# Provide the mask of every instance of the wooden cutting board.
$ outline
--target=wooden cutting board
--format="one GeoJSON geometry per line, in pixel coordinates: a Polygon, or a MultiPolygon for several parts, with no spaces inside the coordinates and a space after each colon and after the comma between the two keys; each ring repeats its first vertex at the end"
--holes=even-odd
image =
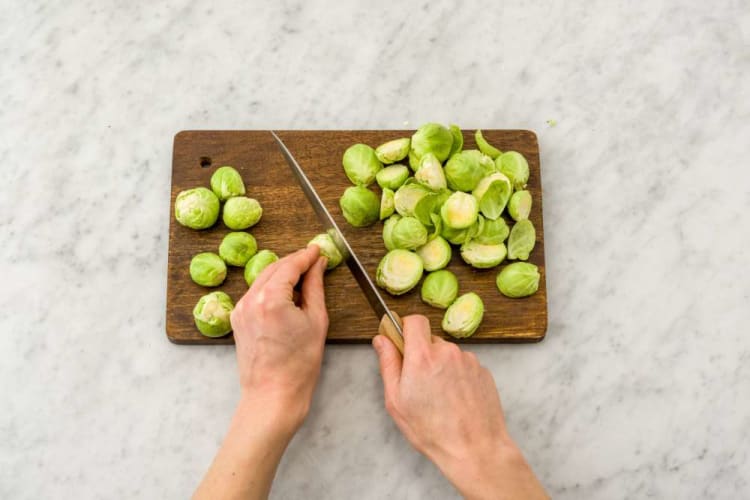
{"type": "MultiPolygon", "coordinates": [[[[173,152],[166,315],[166,334],[172,342],[183,344],[233,344],[233,335],[218,339],[206,338],[199,333],[193,322],[192,310],[199,298],[210,290],[194,284],[189,277],[189,262],[194,254],[206,251],[217,252],[220,241],[229,230],[219,221],[212,229],[197,231],[181,226],[174,218],[174,200],[180,191],[199,186],[209,187],[209,179],[217,167],[230,164],[240,172],[247,186],[247,195],[259,200],[264,210],[262,220],[249,231],[257,238],[259,249],[267,248],[282,256],[303,247],[312,237],[323,229],[268,131],[182,131],[175,136],[173,152]]],[[[533,132],[521,130],[483,130],[485,138],[503,151],[516,150],[527,158],[530,168],[529,189],[534,197],[531,218],[537,233],[537,243],[529,261],[540,267],[541,279],[538,293],[523,299],[509,299],[500,294],[495,285],[495,276],[506,263],[494,269],[476,270],[463,263],[455,246],[449,269],[458,276],[461,294],[472,290],[480,295],[485,305],[484,320],[476,333],[464,342],[537,342],[544,338],[547,327],[547,303],[539,152],[537,138],[533,132]]],[[[382,222],[367,228],[354,228],[345,222],[338,205],[338,198],[350,184],[343,171],[341,161],[345,148],[360,141],[374,147],[390,139],[410,136],[414,131],[282,131],[278,133],[306,173],[373,279],[378,262],[386,252],[382,240],[382,222]]],[[[326,274],[326,299],[330,318],[328,342],[368,342],[377,332],[379,321],[346,266],[342,265],[326,274]]],[[[440,328],[443,312],[420,302],[419,285],[405,296],[394,297],[382,292],[390,307],[402,316],[417,313],[429,316],[434,334],[443,334],[440,328]]],[[[248,289],[241,268],[229,268],[228,278],[219,289],[228,293],[236,303],[248,289]]],[[[464,149],[476,148],[473,130],[464,130],[464,149]]]]}

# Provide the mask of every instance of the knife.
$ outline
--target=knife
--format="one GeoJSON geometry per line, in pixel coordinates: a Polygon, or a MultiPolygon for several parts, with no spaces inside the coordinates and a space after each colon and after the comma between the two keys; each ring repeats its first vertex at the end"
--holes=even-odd
{"type": "Polygon", "coordinates": [[[373,310],[381,320],[379,327],[379,333],[389,338],[403,356],[404,350],[402,323],[399,316],[389,308],[368,274],[317,193],[312,184],[292,154],[275,132],[270,132],[277,143],[286,161],[321,223],[331,237],[373,310]]]}

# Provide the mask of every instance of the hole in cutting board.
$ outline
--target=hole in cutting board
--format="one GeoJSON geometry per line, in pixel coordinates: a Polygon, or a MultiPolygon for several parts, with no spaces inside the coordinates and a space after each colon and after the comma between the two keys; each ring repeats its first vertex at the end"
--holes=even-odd
{"type": "Polygon", "coordinates": [[[203,168],[207,168],[211,166],[212,162],[211,158],[207,156],[201,156],[200,159],[200,166],[203,168]]]}

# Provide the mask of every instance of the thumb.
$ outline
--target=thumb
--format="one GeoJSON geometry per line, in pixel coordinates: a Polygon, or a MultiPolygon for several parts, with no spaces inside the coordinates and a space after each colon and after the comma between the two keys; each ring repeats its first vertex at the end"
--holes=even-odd
{"type": "Polygon", "coordinates": [[[402,367],[402,356],[392,342],[386,337],[382,335],[376,335],[373,339],[373,345],[377,353],[379,360],[381,375],[383,380],[385,396],[386,400],[396,395],[397,390],[401,375],[402,367]]]}

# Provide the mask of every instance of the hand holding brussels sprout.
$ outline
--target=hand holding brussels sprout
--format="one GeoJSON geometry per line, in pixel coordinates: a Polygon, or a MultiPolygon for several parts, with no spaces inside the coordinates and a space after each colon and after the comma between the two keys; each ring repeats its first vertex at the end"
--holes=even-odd
{"type": "Polygon", "coordinates": [[[322,233],[315,236],[308,244],[308,246],[313,245],[317,245],[319,248],[321,257],[325,257],[327,262],[326,270],[331,270],[340,265],[344,258],[330,235],[326,233],[322,233]]]}

